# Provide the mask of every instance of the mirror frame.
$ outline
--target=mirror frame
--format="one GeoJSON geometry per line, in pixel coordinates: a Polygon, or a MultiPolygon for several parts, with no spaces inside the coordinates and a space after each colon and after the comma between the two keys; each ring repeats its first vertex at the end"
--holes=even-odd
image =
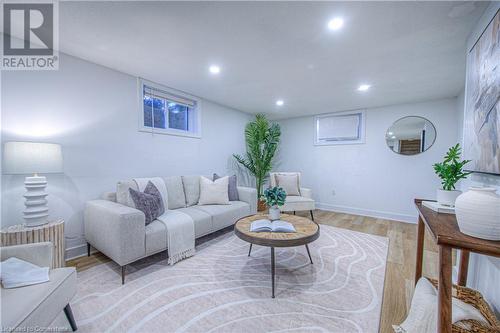
{"type": "Polygon", "coordinates": [[[424,153],[431,149],[434,144],[435,144],[437,137],[437,131],[436,127],[433,122],[432,122],[428,119],[422,116],[418,116],[410,115],[399,118],[393,122],[385,132],[385,143],[387,148],[392,152],[400,156],[416,156],[424,153]],[[392,149],[391,149],[387,143],[387,133],[389,132],[389,128],[393,127],[398,121],[405,119],[406,118],[419,118],[424,120],[431,124],[434,129],[435,133],[435,135],[434,139],[428,149],[425,150],[417,154],[409,155],[407,155],[396,152],[392,149]]]}

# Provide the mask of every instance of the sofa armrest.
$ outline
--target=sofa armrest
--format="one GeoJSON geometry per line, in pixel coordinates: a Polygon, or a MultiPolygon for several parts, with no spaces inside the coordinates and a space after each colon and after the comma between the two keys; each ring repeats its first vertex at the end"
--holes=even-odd
{"type": "Polygon", "coordinates": [[[313,199],[313,197],[312,190],[308,188],[300,188],[301,197],[302,196],[306,198],[313,199]]]}
{"type": "Polygon", "coordinates": [[[254,188],[238,186],[237,188],[240,201],[244,201],[250,205],[250,214],[256,214],[257,212],[257,190],[254,188]]]}
{"type": "Polygon", "coordinates": [[[106,200],[94,200],[86,203],[84,215],[85,235],[87,242],[100,251],[122,266],[132,262],[145,255],[145,217],[144,213],[134,208],[106,200]]]}
{"type": "Polygon", "coordinates": [[[53,244],[50,242],[42,242],[38,243],[34,243],[18,245],[2,247],[0,248],[1,262],[11,257],[15,257],[41,267],[47,267],[52,268],[53,244]]]}

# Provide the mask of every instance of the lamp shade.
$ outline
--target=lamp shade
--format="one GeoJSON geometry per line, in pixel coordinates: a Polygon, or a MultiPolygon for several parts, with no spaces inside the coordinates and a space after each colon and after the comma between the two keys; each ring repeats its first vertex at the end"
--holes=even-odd
{"type": "Polygon", "coordinates": [[[4,144],[3,169],[3,174],[19,174],[50,173],[63,173],[63,162],[61,145],[49,143],[21,142],[8,142],[4,144]]]}

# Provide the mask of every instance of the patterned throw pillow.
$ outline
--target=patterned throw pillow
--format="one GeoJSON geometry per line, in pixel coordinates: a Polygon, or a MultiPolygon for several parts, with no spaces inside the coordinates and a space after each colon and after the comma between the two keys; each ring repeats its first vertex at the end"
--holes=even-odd
{"type": "MultiPolygon", "coordinates": [[[[233,175],[229,177],[228,191],[229,201],[239,201],[239,196],[237,188],[237,176],[235,175],[233,175]]],[[[218,180],[216,179],[222,178],[215,173],[213,175],[213,181],[218,180]]]]}
{"type": "Polygon", "coordinates": [[[149,181],[143,193],[142,192],[129,188],[129,192],[131,197],[135,204],[135,208],[141,211],[145,214],[145,224],[147,225],[156,219],[163,214],[165,210],[162,197],[159,191],[153,183],[149,181]]]}

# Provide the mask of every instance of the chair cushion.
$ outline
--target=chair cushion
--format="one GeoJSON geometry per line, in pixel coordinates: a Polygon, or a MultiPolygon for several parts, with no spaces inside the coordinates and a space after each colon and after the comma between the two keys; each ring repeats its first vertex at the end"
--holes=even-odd
{"type": "Polygon", "coordinates": [[[164,177],[163,179],[165,183],[167,189],[168,195],[168,209],[174,209],[186,207],[186,200],[184,190],[183,182],[181,176],[174,176],[172,177],[164,177]]]}
{"type": "Polygon", "coordinates": [[[225,205],[229,204],[228,187],[229,177],[226,176],[213,181],[205,177],[200,177],[200,196],[199,200],[198,205],[211,205],[218,204],[225,205]]]}
{"type": "Polygon", "coordinates": [[[240,201],[231,201],[229,205],[198,205],[193,207],[206,213],[212,216],[213,230],[216,231],[231,225],[235,223],[239,219],[245,216],[250,215],[250,206],[248,203],[240,201]]]}
{"type": "Polygon", "coordinates": [[[300,196],[300,187],[298,174],[283,174],[277,173],[275,176],[276,181],[276,185],[284,189],[287,194],[287,196],[300,196]]]}
{"type": "Polygon", "coordinates": [[[197,206],[190,206],[192,207],[181,208],[177,210],[184,213],[190,216],[194,220],[195,236],[197,238],[206,235],[214,231],[212,221],[212,216],[207,213],[202,211],[195,208],[197,206]]]}
{"type": "Polygon", "coordinates": [[[167,231],[165,225],[160,220],[155,220],[149,224],[145,228],[145,242],[146,254],[151,254],[163,250],[167,248],[167,231]]]}
{"type": "Polygon", "coordinates": [[[285,204],[279,208],[282,211],[293,211],[314,210],[315,208],[315,202],[313,199],[307,198],[300,196],[287,196],[286,199],[285,204]]]}
{"type": "Polygon", "coordinates": [[[76,293],[77,282],[76,281],[76,272],[74,268],[60,268],[49,271],[50,281],[45,283],[12,289],[1,289],[1,309],[2,327],[12,329],[18,328],[47,327],[51,323],[70,301],[76,293]]]}
{"type": "Polygon", "coordinates": [[[131,188],[137,191],[139,191],[138,185],[135,181],[131,179],[131,180],[120,181],[117,183],[116,194],[116,202],[121,204],[132,208],[136,208],[134,203],[130,195],[129,189],[131,188]]]}
{"type": "Polygon", "coordinates": [[[197,204],[199,200],[200,190],[200,176],[196,176],[190,175],[192,176],[182,176],[182,180],[184,189],[186,205],[189,206],[195,205],[197,204]]]}

